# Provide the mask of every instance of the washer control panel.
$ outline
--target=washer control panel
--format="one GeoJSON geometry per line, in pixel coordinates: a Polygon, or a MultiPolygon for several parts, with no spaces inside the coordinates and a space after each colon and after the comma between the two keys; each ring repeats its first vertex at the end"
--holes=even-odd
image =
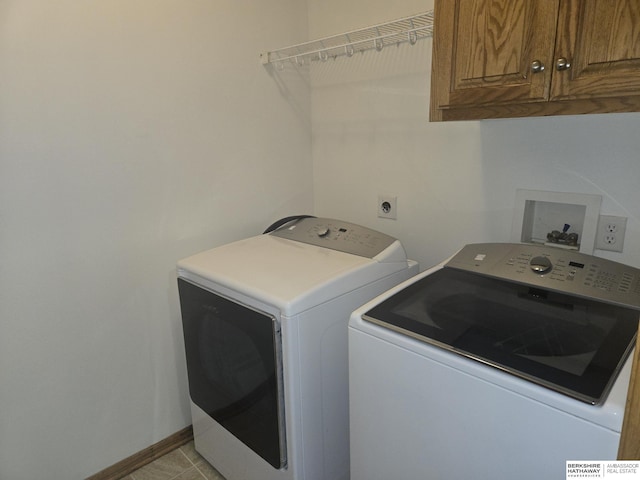
{"type": "Polygon", "coordinates": [[[343,221],[324,218],[304,218],[288,223],[269,234],[274,236],[331,249],[369,258],[375,257],[396,242],[395,238],[369,228],[343,221]]]}
{"type": "Polygon", "coordinates": [[[445,266],[474,272],[493,277],[589,298],[594,298],[607,302],[640,309],[640,269],[605,259],[573,251],[539,245],[498,243],[467,245],[449,260],[445,266]]]}

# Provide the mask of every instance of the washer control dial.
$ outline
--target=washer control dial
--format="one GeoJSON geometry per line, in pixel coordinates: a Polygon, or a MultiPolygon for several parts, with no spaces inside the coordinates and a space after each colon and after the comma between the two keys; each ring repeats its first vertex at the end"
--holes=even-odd
{"type": "Polygon", "coordinates": [[[552,262],[545,256],[537,256],[532,258],[530,262],[530,267],[533,272],[540,274],[545,274],[551,271],[553,267],[552,262]]]}

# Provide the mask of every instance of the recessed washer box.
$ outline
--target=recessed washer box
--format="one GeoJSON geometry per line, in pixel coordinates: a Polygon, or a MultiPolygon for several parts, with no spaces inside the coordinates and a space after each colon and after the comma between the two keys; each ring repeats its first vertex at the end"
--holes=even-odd
{"type": "Polygon", "coordinates": [[[598,220],[602,199],[601,195],[563,192],[557,192],[517,189],[511,237],[511,241],[526,243],[541,244],[562,248],[577,250],[583,253],[592,254],[594,249],[598,220]],[[557,232],[568,234],[578,234],[577,242],[567,242],[557,238],[557,232]]]}

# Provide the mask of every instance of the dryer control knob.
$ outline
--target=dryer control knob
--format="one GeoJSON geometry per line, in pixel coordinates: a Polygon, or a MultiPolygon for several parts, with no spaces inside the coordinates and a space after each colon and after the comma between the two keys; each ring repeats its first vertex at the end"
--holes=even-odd
{"type": "Polygon", "coordinates": [[[330,228],[325,226],[318,228],[317,235],[320,237],[326,237],[330,232],[330,228]]]}
{"type": "Polygon", "coordinates": [[[543,274],[547,273],[551,270],[553,266],[551,262],[547,257],[542,256],[538,256],[531,259],[530,263],[530,267],[535,273],[543,274]]]}

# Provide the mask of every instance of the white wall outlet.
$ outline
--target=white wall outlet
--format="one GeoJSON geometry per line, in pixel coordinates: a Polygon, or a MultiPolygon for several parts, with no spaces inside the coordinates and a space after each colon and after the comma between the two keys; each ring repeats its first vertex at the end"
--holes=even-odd
{"type": "Polygon", "coordinates": [[[606,215],[600,215],[597,228],[595,249],[597,249],[618,252],[623,252],[624,238],[626,230],[627,217],[612,216],[606,215]]]}
{"type": "Polygon", "coordinates": [[[377,216],[380,218],[397,219],[397,196],[378,195],[377,216]]]}

